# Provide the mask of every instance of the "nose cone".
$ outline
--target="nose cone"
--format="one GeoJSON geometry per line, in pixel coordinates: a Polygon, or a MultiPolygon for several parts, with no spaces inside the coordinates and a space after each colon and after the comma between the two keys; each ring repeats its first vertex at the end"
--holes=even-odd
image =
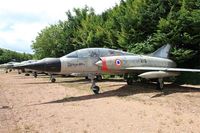
{"type": "Polygon", "coordinates": [[[100,67],[102,67],[102,61],[101,60],[95,63],[95,64],[100,67]]]}
{"type": "Polygon", "coordinates": [[[45,72],[60,72],[61,70],[61,62],[59,58],[46,58],[48,59],[44,59],[34,63],[32,63],[22,66],[24,68],[35,70],[45,72]]]}

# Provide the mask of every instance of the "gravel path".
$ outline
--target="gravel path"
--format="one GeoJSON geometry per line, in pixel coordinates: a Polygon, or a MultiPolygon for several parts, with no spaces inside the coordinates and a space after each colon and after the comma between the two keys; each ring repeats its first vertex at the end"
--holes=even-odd
{"type": "Polygon", "coordinates": [[[200,133],[200,85],[192,86],[187,85],[181,86],[168,84],[163,92],[155,91],[155,84],[146,84],[136,83],[132,86],[127,86],[125,82],[119,81],[108,81],[97,83],[101,88],[101,94],[95,95],[88,89],[90,85],[89,81],[83,80],[80,78],[58,78],[57,83],[50,83],[45,75],[36,79],[31,76],[26,77],[23,75],[19,75],[14,72],[7,74],[0,71],[0,133],[21,133],[25,132],[42,133],[95,133],[127,133],[131,132],[154,133],[178,132],[187,133],[200,133]]]}

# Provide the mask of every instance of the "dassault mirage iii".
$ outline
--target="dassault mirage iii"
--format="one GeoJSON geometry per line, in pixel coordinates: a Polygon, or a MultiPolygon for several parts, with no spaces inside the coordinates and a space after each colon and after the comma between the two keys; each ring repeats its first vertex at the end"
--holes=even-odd
{"type": "Polygon", "coordinates": [[[10,62],[2,64],[1,63],[0,68],[1,68],[5,69],[6,73],[9,73],[7,72],[12,71],[14,65],[20,63],[18,62],[10,62]]]}
{"type": "Polygon", "coordinates": [[[13,64],[12,68],[14,69],[18,69],[18,71],[19,75],[22,71],[24,73],[25,71],[25,76],[29,76],[31,74],[28,74],[33,72],[34,75],[34,72],[32,70],[24,68],[18,68],[18,66],[25,65],[31,63],[36,62],[36,60],[28,60],[26,61],[21,61],[23,62],[13,64]]]}
{"type": "MultiPolygon", "coordinates": [[[[134,73],[138,74],[139,77],[147,79],[157,79],[158,89],[163,89],[163,79],[167,77],[178,76],[182,72],[200,72],[200,69],[192,69],[176,68],[176,63],[168,58],[170,47],[168,43],[153,53],[148,55],[136,55],[131,53],[125,52],[118,50],[109,49],[105,48],[88,48],[77,50],[64,56],[60,58],[53,58],[46,60],[42,60],[35,63],[32,63],[22,66],[23,67],[40,71],[42,71],[54,74],[60,74],[79,73],[88,74],[88,76],[91,80],[92,84],[91,88],[95,94],[99,94],[99,88],[96,84],[94,79],[96,75],[100,75],[105,73],[112,74],[126,74],[130,75],[134,73]]],[[[132,84],[132,79],[127,77],[127,84],[132,84]]],[[[51,77],[52,81],[56,81],[54,77],[51,77]]]]}

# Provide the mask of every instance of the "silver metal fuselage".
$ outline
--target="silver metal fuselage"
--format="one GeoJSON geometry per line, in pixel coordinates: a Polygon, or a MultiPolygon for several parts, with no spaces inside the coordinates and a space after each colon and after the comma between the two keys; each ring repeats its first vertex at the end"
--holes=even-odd
{"type": "Polygon", "coordinates": [[[101,69],[96,65],[94,64],[101,59],[99,58],[102,57],[116,56],[131,55],[131,53],[123,52],[124,51],[110,49],[104,48],[86,48],[88,49],[83,49],[75,51],[67,55],[60,58],[61,64],[61,71],[60,73],[97,73],[101,73],[101,69]]]}
{"type": "Polygon", "coordinates": [[[105,73],[125,73],[125,71],[121,71],[121,69],[129,67],[145,66],[148,67],[176,67],[176,63],[171,60],[162,58],[148,56],[142,55],[136,55],[129,53],[117,50],[97,48],[93,48],[85,50],[80,50],[74,52],[75,56],[71,56],[71,57],[67,55],[60,58],[61,64],[61,69],[60,73],[62,74],[75,73],[90,73],[94,74],[105,73]],[[102,61],[105,56],[106,58],[106,64],[108,69],[112,69],[112,71],[106,71],[102,70],[102,68],[96,65],[95,65],[100,59],[100,57],[102,61]],[[115,59],[116,61],[117,59],[121,61],[121,63],[120,67],[116,65],[115,59]]]}

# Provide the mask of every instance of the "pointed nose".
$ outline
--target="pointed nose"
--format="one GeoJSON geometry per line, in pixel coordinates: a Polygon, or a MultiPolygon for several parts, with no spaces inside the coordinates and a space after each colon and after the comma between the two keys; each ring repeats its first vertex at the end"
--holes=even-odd
{"type": "Polygon", "coordinates": [[[28,64],[23,66],[25,68],[39,71],[48,72],[60,72],[61,70],[61,62],[59,58],[48,58],[50,59],[41,60],[37,62],[28,64]]]}

